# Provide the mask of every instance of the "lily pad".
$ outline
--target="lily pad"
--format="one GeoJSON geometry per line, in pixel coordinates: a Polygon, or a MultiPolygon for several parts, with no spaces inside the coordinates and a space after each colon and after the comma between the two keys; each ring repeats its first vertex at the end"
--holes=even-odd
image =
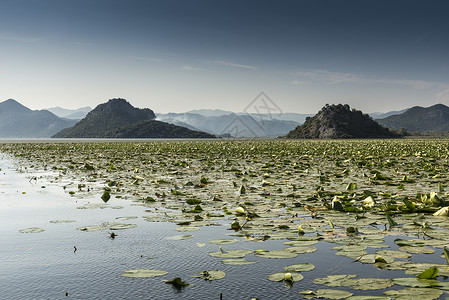
{"type": "Polygon", "coordinates": [[[255,254],[256,256],[273,259],[293,258],[298,256],[298,254],[294,252],[292,252],[281,250],[272,250],[270,251],[257,251],[255,254]]]}
{"type": "Polygon", "coordinates": [[[303,298],[308,299],[318,298],[331,299],[345,299],[353,295],[353,293],[347,291],[332,289],[319,289],[315,291],[306,290],[299,293],[303,295],[303,298]]]}
{"type": "MultiPolygon", "coordinates": [[[[280,273],[275,273],[268,276],[268,280],[273,281],[279,282],[284,280],[286,272],[282,272],[280,273]]],[[[301,280],[304,278],[303,275],[302,275],[298,273],[290,273],[294,282],[296,282],[301,280]]]]}
{"type": "Polygon", "coordinates": [[[308,263],[304,263],[302,264],[296,264],[285,266],[284,269],[285,270],[289,272],[304,272],[313,270],[316,267],[312,264],[308,263]]]}
{"type": "Polygon", "coordinates": [[[19,232],[24,233],[39,233],[45,231],[45,230],[41,228],[34,227],[32,228],[27,228],[19,230],[19,232]]]}
{"type": "Polygon", "coordinates": [[[121,276],[127,277],[140,278],[145,278],[161,276],[168,274],[168,272],[154,269],[133,269],[131,270],[127,270],[122,273],[121,276]]]}
{"type": "Polygon", "coordinates": [[[221,261],[223,264],[230,265],[246,265],[258,263],[258,261],[248,261],[244,259],[224,259],[221,261]]]}
{"type": "Polygon", "coordinates": [[[212,240],[208,242],[211,244],[221,245],[232,244],[237,243],[237,240],[235,239],[222,239],[220,240],[212,240]]]}
{"type": "Polygon", "coordinates": [[[247,255],[253,252],[252,250],[227,250],[229,251],[210,252],[209,253],[210,256],[221,258],[242,258],[247,255]]]}
{"type": "Polygon", "coordinates": [[[174,235],[176,236],[171,236],[165,238],[168,240],[181,240],[190,239],[194,237],[193,235],[174,235]]]}
{"type": "Polygon", "coordinates": [[[429,288],[404,288],[406,289],[384,291],[386,292],[383,293],[388,296],[392,296],[395,300],[418,299],[424,299],[428,300],[437,299],[443,294],[443,291],[437,289],[429,288]]]}

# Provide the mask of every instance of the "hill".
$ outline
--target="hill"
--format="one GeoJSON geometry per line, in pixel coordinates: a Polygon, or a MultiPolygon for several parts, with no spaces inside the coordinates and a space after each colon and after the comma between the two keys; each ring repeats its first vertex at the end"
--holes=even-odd
{"type": "Polygon", "coordinates": [[[424,107],[416,106],[409,109],[403,113],[375,120],[380,124],[391,129],[396,130],[403,128],[410,132],[442,132],[449,131],[449,107],[442,104],[438,104],[425,108],[424,107]]]}
{"type": "Polygon", "coordinates": [[[149,108],[142,109],[134,107],[124,99],[112,99],[105,103],[101,104],[91,111],[85,117],[74,126],[63,130],[52,137],[57,138],[213,138],[214,136],[203,132],[195,131],[182,127],[154,120],[155,116],[154,112],[149,108]]]}
{"type": "Polygon", "coordinates": [[[191,130],[187,128],[155,120],[147,120],[135,124],[122,127],[114,132],[111,132],[111,138],[215,138],[215,136],[204,132],[191,130]]]}
{"type": "Polygon", "coordinates": [[[339,105],[327,105],[320,110],[314,117],[307,118],[304,124],[297,127],[286,135],[285,138],[296,139],[300,138],[311,139],[353,138],[378,138],[397,137],[397,135],[388,129],[383,127],[377,123],[367,115],[358,110],[352,109],[352,111],[348,105],[337,104],[339,105]]]}
{"type": "Polygon", "coordinates": [[[85,118],[84,118],[71,128],[68,128],[54,135],[55,138],[102,138],[109,137],[112,131],[114,131],[124,126],[131,125],[142,121],[154,119],[155,115],[153,111],[147,108],[143,109],[136,108],[124,99],[116,98],[118,99],[112,99],[107,102],[99,105],[87,114],[85,118]]]}
{"type": "Polygon", "coordinates": [[[0,137],[5,138],[43,138],[50,137],[61,130],[74,125],[77,121],[60,118],[47,110],[31,110],[13,99],[9,99],[0,103],[0,137]]]}

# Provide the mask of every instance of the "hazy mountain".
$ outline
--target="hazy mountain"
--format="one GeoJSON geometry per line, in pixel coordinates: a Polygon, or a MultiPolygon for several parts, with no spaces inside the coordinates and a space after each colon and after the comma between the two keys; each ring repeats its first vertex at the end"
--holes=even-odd
{"type": "Polygon", "coordinates": [[[87,114],[89,112],[93,109],[92,108],[87,106],[88,107],[84,107],[77,109],[67,109],[59,107],[46,108],[45,110],[47,110],[60,117],[68,119],[79,120],[83,119],[87,114]]]}
{"type": "Polygon", "coordinates": [[[394,115],[381,119],[377,119],[376,121],[386,127],[396,130],[403,128],[410,132],[438,132],[449,131],[449,107],[442,104],[437,104],[426,108],[418,106],[413,107],[407,110],[403,114],[394,115]]]}
{"type": "Polygon", "coordinates": [[[349,105],[337,104],[339,105],[327,105],[320,110],[314,117],[307,118],[305,123],[288,133],[285,137],[293,139],[300,138],[324,139],[339,138],[377,138],[396,137],[397,135],[388,129],[381,126],[366,114],[354,109],[350,109],[349,105]]]}
{"type": "Polygon", "coordinates": [[[185,113],[190,114],[196,114],[201,115],[207,117],[217,117],[219,116],[232,114],[234,112],[218,109],[199,109],[195,110],[192,110],[185,113]]]}
{"type": "Polygon", "coordinates": [[[385,118],[390,116],[395,115],[401,114],[407,111],[410,108],[408,108],[398,111],[392,111],[384,113],[380,112],[369,113],[369,116],[376,120],[379,119],[385,118]]]}
{"type": "Polygon", "coordinates": [[[61,130],[74,125],[76,121],[60,118],[54,114],[46,110],[32,110],[12,99],[10,99],[0,103],[0,137],[7,138],[41,138],[50,137],[61,130]]]}
{"type": "MultiPolygon", "coordinates": [[[[204,131],[217,136],[226,135],[236,137],[275,137],[284,135],[294,128],[299,124],[298,122],[282,120],[272,119],[267,118],[265,115],[255,115],[230,113],[225,115],[213,116],[202,115],[197,113],[171,113],[167,114],[158,114],[156,119],[176,125],[187,124],[189,129],[204,131]]],[[[200,112],[204,110],[197,110],[200,112]]]]}
{"type": "Polygon", "coordinates": [[[151,109],[146,108],[142,109],[134,107],[124,99],[112,99],[105,103],[101,104],[87,114],[88,115],[71,128],[68,128],[54,135],[55,138],[211,138],[211,135],[201,132],[195,131],[182,127],[158,121],[154,121],[155,115],[151,109]]]}

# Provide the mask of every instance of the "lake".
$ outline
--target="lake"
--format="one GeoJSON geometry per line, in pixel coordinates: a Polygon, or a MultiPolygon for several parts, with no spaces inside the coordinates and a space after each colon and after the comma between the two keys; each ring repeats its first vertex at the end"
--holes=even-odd
{"type": "MultiPolygon", "coordinates": [[[[415,203],[417,191],[430,193],[429,185],[435,190],[438,182],[446,183],[447,159],[434,158],[425,162],[438,164],[444,179],[437,181],[407,173],[413,187],[402,189],[390,184],[401,181],[409,165],[401,165],[401,159],[391,167],[387,165],[376,167],[392,182],[386,185],[386,179],[377,185],[368,165],[362,166],[340,154],[326,154],[326,162],[331,161],[334,168],[324,169],[323,161],[287,152],[302,146],[317,151],[317,145],[265,145],[262,141],[240,142],[159,142],[106,143],[14,144],[6,147],[0,157],[0,222],[2,269],[0,276],[0,289],[5,299],[219,299],[267,299],[297,299],[303,296],[299,292],[309,290],[307,297],[320,296],[319,290],[342,290],[358,296],[367,295],[386,296],[383,292],[419,286],[422,291],[437,290],[434,299],[447,297],[448,268],[442,252],[448,238],[437,234],[447,230],[447,217],[435,217],[415,210],[393,214],[397,226],[390,224],[385,215],[365,208],[363,213],[346,212],[353,206],[344,203],[344,212],[330,209],[322,210],[319,186],[330,204],[333,197],[324,194],[327,190],[340,197],[367,198],[363,191],[370,191],[378,208],[384,197],[379,189],[388,194],[412,195],[415,203]],[[390,279],[401,278],[414,279],[423,267],[412,262],[433,264],[439,267],[438,289],[430,288],[427,282],[394,284],[390,279]],[[301,268],[312,263],[313,269],[296,271],[304,278],[292,283],[269,281],[268,276],[275,273],[286,273],[285,266],[297,265],[301,268]],[[165,275],[148,278],[123,277],[127,270],[152,269],[166,271],[165,275]],[[216,280],[192,277],[213,270],[223,271],[226,277],[216,280]],[[165,282],[179,277],[190,285],[179,289],[165,282]],[[330,284],[318,280],[334,275],[358,275],[350,278],[329,277],[330,284]],[[230,230],[234,219],[245,225],[239,230],[230,230]],[[413,225],[414,220],[428,221],[431,227],[413,225]],[[240,206],[245,207],[246,215],[240,216],[234,210],[240,206]],[[106,203],[102,199],[105,189],[111,197],[106,203]],[[384,281],[358,281],[354,279],[376,278],[384,281]],[[356,188],[348,190],[348,183],[358,183],[356,188]],[[242,256],[232,255],[234,250],[244,251],[242,256]],[[374,256],[381,256],[386,262],[374,261],[374,256]],[[358,231],[352,235],[348,227],[355,227],[358,231]],[[343,166],[334,163],[338,155],[343,166]],[[350,175],[346,176],[343,169],[350,169],[350,175]],[[379,252],[392,249],[395,253],[379,252]],[[30,227],[38,232],[26,232],[30,227]]],[[[340,297],[325,292],[323,298],[336,299],[349,299],[349,293],[340,297]]],[[[444,200],[447,193],[443,190],[438,193],[444,200]]],[[[419,165],[424,161],[419,159],[414,164],[419,165]]]]}

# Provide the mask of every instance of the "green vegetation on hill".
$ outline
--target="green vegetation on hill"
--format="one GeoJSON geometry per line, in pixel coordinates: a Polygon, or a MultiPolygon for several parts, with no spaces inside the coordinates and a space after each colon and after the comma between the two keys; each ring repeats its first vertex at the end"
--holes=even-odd
{"type": "Polygon", "coordinates": [[[154,120],[155,115],[152,110],[147,108],[143,109],[135,108],[124,99],[112,99],[107,102],[99,105],[73,127],[61,131],[52,137],[59,138],[213,138],[214,136],[203,132],[190,130],[184,127],[174,125],[154,120]]]}
{"type": "Polygon", "coordinates": [[[215,136],[204,132],[191,130],[187,128],[159,121],[153,120],[149,120],[147,121],[143,121],[139,123],[122,127],[114,132],[112,132],[110,137],[115,138],[215,138],[215,136]]]}
{"type": "Polygon", "coordinates": [[[449,107],[442,104],[438,104],[425,108],[424,107],[416,106],[409,109],[405,113],[390,116],[386,118],[375,120],[379,123],[391,129],[396,130],[403,128],[410,132],[445,132],[449,131],[449,107]]]}
{"type": "Polygon", "coordinates": [[[350,109],[349,105],[337,104],[339,105],[327,105],[320,110],[314,117],[308,117],[303,125],[297,127],[286,135],[285,138],[294,139],[320,139],[343,138],[381,138],[398,137],[398,135],[383,127],[377,123],[366,114],[354,109],[350,109]]]}
{"type": "Polygon", "coordinates": [[[146,120],[150,120],[155,118],[154,112],[150,109],[140,109],[134,107],[124,99],[117,98],[119,99],[112,99],[105,103],[99,105],[93,110],[89,112],[85,118],[80,121],[73,127],[63,130],[52,137],[59,138],[105,138],[110,136],[112,132],[124,126],[131,125],[146,120]]]}

